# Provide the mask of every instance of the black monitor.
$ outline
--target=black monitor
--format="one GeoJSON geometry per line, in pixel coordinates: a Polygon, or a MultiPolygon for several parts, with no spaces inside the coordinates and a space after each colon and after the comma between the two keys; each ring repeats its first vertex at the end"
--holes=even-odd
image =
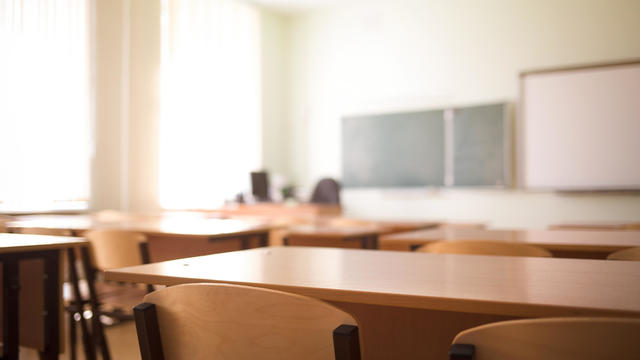
{"type": "Polygon", "coordinates": [[[252,193],[256,201],[270,201],[269,192],[269,187],[268,176],[267,172],[262,171],[260,172],[251,172],[251,179],[252,193]]]}

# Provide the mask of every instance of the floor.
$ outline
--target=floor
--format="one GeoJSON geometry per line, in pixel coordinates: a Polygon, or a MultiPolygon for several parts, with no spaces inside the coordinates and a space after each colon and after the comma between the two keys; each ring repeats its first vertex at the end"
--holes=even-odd
{"type": "MultiPolygon", "coordinates": [[[[115,360],[137,360],[141,359],[139,351],[134,321],[128,321],[116,325],[110,326],[106,328],[106,335],[111,353],[111,358],[115,360]]],[[[30,349],[21,348],[20,359],[33,360],[39,360],[37,352],[30,349]]],[[[80,338],[80,332],[78,332],[78,339],[79,343],[77,347],[78,360],[83,360],[85,359],[80,338]]],[[[60,360],[69,360],[69,355],[68,351],[60,355],[60,360]]],[[[64,337],[68,340],[68,336],[64,337]]],[[[66,346],[68,350],[68,343],[66,346]]]]}

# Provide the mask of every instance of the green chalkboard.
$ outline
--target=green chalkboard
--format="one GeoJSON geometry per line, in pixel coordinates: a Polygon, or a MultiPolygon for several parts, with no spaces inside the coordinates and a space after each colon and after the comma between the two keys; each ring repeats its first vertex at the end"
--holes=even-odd
{"type": "Polygon", "coordinates": [[[442,187],[446,186],[463,187],[504,187],[510,185],[510,148],[507,103],[493,104],[435,110],[344,117],[342,121],[342,161],[343,175],[342,182],[344,187],[400,188],[409,187],[442,187]]]}
{"type": "Polygon", "coordinates": [[[343,118],[343,177],[342,182],[344,187],[409,187],[442,186],[444,177],[444,139],[442,135],[444,130],[443,111],[434,111],[414,112],[378,115],[355,116],[343,118]]]}

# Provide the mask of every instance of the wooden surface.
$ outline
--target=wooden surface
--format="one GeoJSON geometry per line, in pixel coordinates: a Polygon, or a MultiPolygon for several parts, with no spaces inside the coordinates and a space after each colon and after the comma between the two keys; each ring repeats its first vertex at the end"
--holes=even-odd
{"type": "Polygon", "coordinates": [[[524,317],[576,316],[603,315],[630,317],[640,317],[640,263],[593,260],[455,255],[321,248],[274,247],[232,252],[107,271],[106,278],[110,280],[170,285],[197,282],[219,282],[263,287],[295,293],[328,301],[351,313],[363,327],[363,345],[369,359],[393,358],[395,349],[401,348],[402,358],[413,359],[438,358],[445,355],[456,333],[466,328],[489,322],[524,317]]]}
{"type": "MultiPolygon", "coordinates": [[[[98,220],[95,216],[87,215],[44,215],[26,217],[8,224],[11,230],[15,232],[26,231],[69,231],[76,235],[82,235],[89,230],[106,230],[129,231],[143,233],[147,237],[151,261],[159,261],[242,249],[244,245],[239,237],[250,237],[267,236],[270,229],[279,228],[281,224],[271,224],[265,221],[248,221],[229,219],[205,218],[197,215],[187,216],[156,216],[134,215],[124,220],[120,219],[108,221],[98,220]]],[[[248,240],[247,247],[254,247],[259,245],[258,240],[248,240]]]]}
{"type": "Polygon", "coordinates": [[[380,249],[395,250],[410,250],[411,246],[417,246],[441,240],[451,241],[472,239],[477,240],[493,240],[534,245],[547,249],[553,253],[566,251],[585,254],[594,253],[604,259],[608,253],[627,248],[640,246],[640,231],[593,231],[519,230],[487,230],[451,227],[417,231],[381,236],[380,241],[380,249]]]}
{"type": "Polygon", "coordinates": [[[419,252],[447,254],[462,254],[485,255],[508,256],[541,257],[552,257],[551,253],[544,249],[536,246],[525,244],[483,240],[472,240],[464,241],[439,241],[430,243],[422,246],[415,251],[419,252]]]}
{"type": "Polygon", "coordinates": [[[224,216],[254,216],[258,215],[275,216],[339,216],[341,213],[341,207],[337,205],[314,204],[308,203],[281,203],[263,202],[265,203],[245,204],[236,204],[228,205],[216,210],[206,211],[224,216]]]}
{"type": "Polygon", "coordinates": [[[192,284],[165,288],[145,296],[144,302],[156,304],[164,354],[166,359],[203,359],[207,358],[224,359],[333,359],[333,330],[341,324],[357,325],[356,320],[344,311],[319,300],[294,294],[252,287],[217,284],[192,284]]]}
{"type": "Polygon", "coordinates": [[[286,230],[285,236],[289,245],[300,246],[316,246],[327,247],[350,248],[377,248],[377,237],[382,229],[378,226],[373,225],[355,226],[337,226],[315,225],[292,226],[286,230]]]}
{"type": "Polygon", "coordinates": [[[474,344],[476,353],[475,360],[497,360],[501,359],[524,360],[536,360],[540,359],[557,360],[571,359],[592,360],[608,359],[625,360],[639,359],[640,355],[640,319],[600,318],[556,318],[552,319],[518,320],[485,325],[464,331],[456,337],[454,343],[459,344],[474,344]]]}
{"type": "Polygon", "coordinates": [[[143,234],[135,232],[118,230],[94,230],[84,233],[90,244],[92,264],[96,269],[101,270],[128,266],[139,265],[143,263],[140,248],[140,243],[145,242],[147,238],[143,234]]]}
{"type": "Polygon", "coordinates": [[[356,302],[393,306],[518,316],[556,316],[570,314],[600,314],[640,316],[640,263],[569,259],[430,254],[322,248],[286,247],[273,247],[196,257],[107,271],[106,280],[170,285],[188,282],[226,282],[261,286],[289,291],[333,301],[356,302]]]}
{"type": "MultiPolygon", "coordinates": [[[[29,259],[20,261],[19,268],[19,276],[21,287],[19,295],[19,333],[20,345],[41,350],[44,348],[42,312],[44,308],[44,290],[42,281],[44,273],[44,261],[40,259],[29,259]]],[[[13,253],[62,249],[75,246],[86,245],[87,241],[83,239],[69,237],[0,233],[0,253],[5,254],[13,253]]],[[[61,267],[59,278],[62,283],[63,277],[61,267]]],[[[0,300],[4,291],[0,285],[0,300]]],[[[2,281],[2,270],[0,270],[0,284],[2,281]]],[[[64,319],[61,314],[60,318],[61,324],[64,319]]],[[[64,336],[60,336],[61,342],[64,341],[64,336]]],[[[60,265],[62,267],[64,263],[61,258],[60,265]]],[[[0,312],[0,324],[3,316],[0,312]]],[[[62,314],[62,307],[59,312],[62,314]]],[[[2,332],[0,328],[0,337],[2,332]]]]}
{"type": "Polygon", "coordinates": [[[241,235],[259,233],[270,230],[271,226],[265,223],[227,219],[223,219],[192,217],[165,217],[161,216],[113,221],[101,221],[91,215],[43,215],[41,216],[31,216],[25,219],[11,222],[6,225],[12,229],[27,229],[31,228],[48,229],[62,229],[74,231],[82,231],[100,229],[124,230],[141,232],[147,234],[192,237],[190,236],[225,237],[231,235],[241,235]]]}
{"type": "Polygon", "coordinates": [[[619,260],[636,261],[640,261],[640,247],[634,247],[636,248],[631,248],[623,250],[618,251],[611,254],[606,258],[609,260],[619,260]]]}
{"type": "Polygon", "coordinates": [[[0,233],[0,253],[5,253],[31,251],[35,251],[59,249],[86,244],[87,240],[70,237],[55,236],[35,235],[0,233]]]}
{"type": "Polygon", "coordinates": [[[640,222],[586,222],[582,223],[574,223],[558,224],[550,225],[549,228],[551,230],[640,230],[640,222]]]}

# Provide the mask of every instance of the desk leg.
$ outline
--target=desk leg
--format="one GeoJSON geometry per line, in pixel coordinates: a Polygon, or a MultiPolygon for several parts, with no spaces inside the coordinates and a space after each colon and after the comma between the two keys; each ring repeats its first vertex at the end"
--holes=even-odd
{"type": "Polygon", "coordinates": [[[269,232],[264,232],[266,233],[262,233],[259,238],[259,246],[262,247],[266,247],[268,246],[269,236],[269,232]]]}
{"type": "Polygon", "coordinates": [[[45,359],[57,359],[59,351],[59,315],[60,299],[59,276],[59,253],[56,249],[55,251],[49,251],[44,254],[45,265],[44,282],[44,341],[45,346],[43,354],[45,359]]]}
{"type": "Polygon", "coordinates": [[[17,257],[9,255],[2,257],[3,273],[3,340],[3,360],[10,360],[18,359],[19,330],[18,323],[18,301],[20,285],[19,284],[19,266],[17,257]]]}

